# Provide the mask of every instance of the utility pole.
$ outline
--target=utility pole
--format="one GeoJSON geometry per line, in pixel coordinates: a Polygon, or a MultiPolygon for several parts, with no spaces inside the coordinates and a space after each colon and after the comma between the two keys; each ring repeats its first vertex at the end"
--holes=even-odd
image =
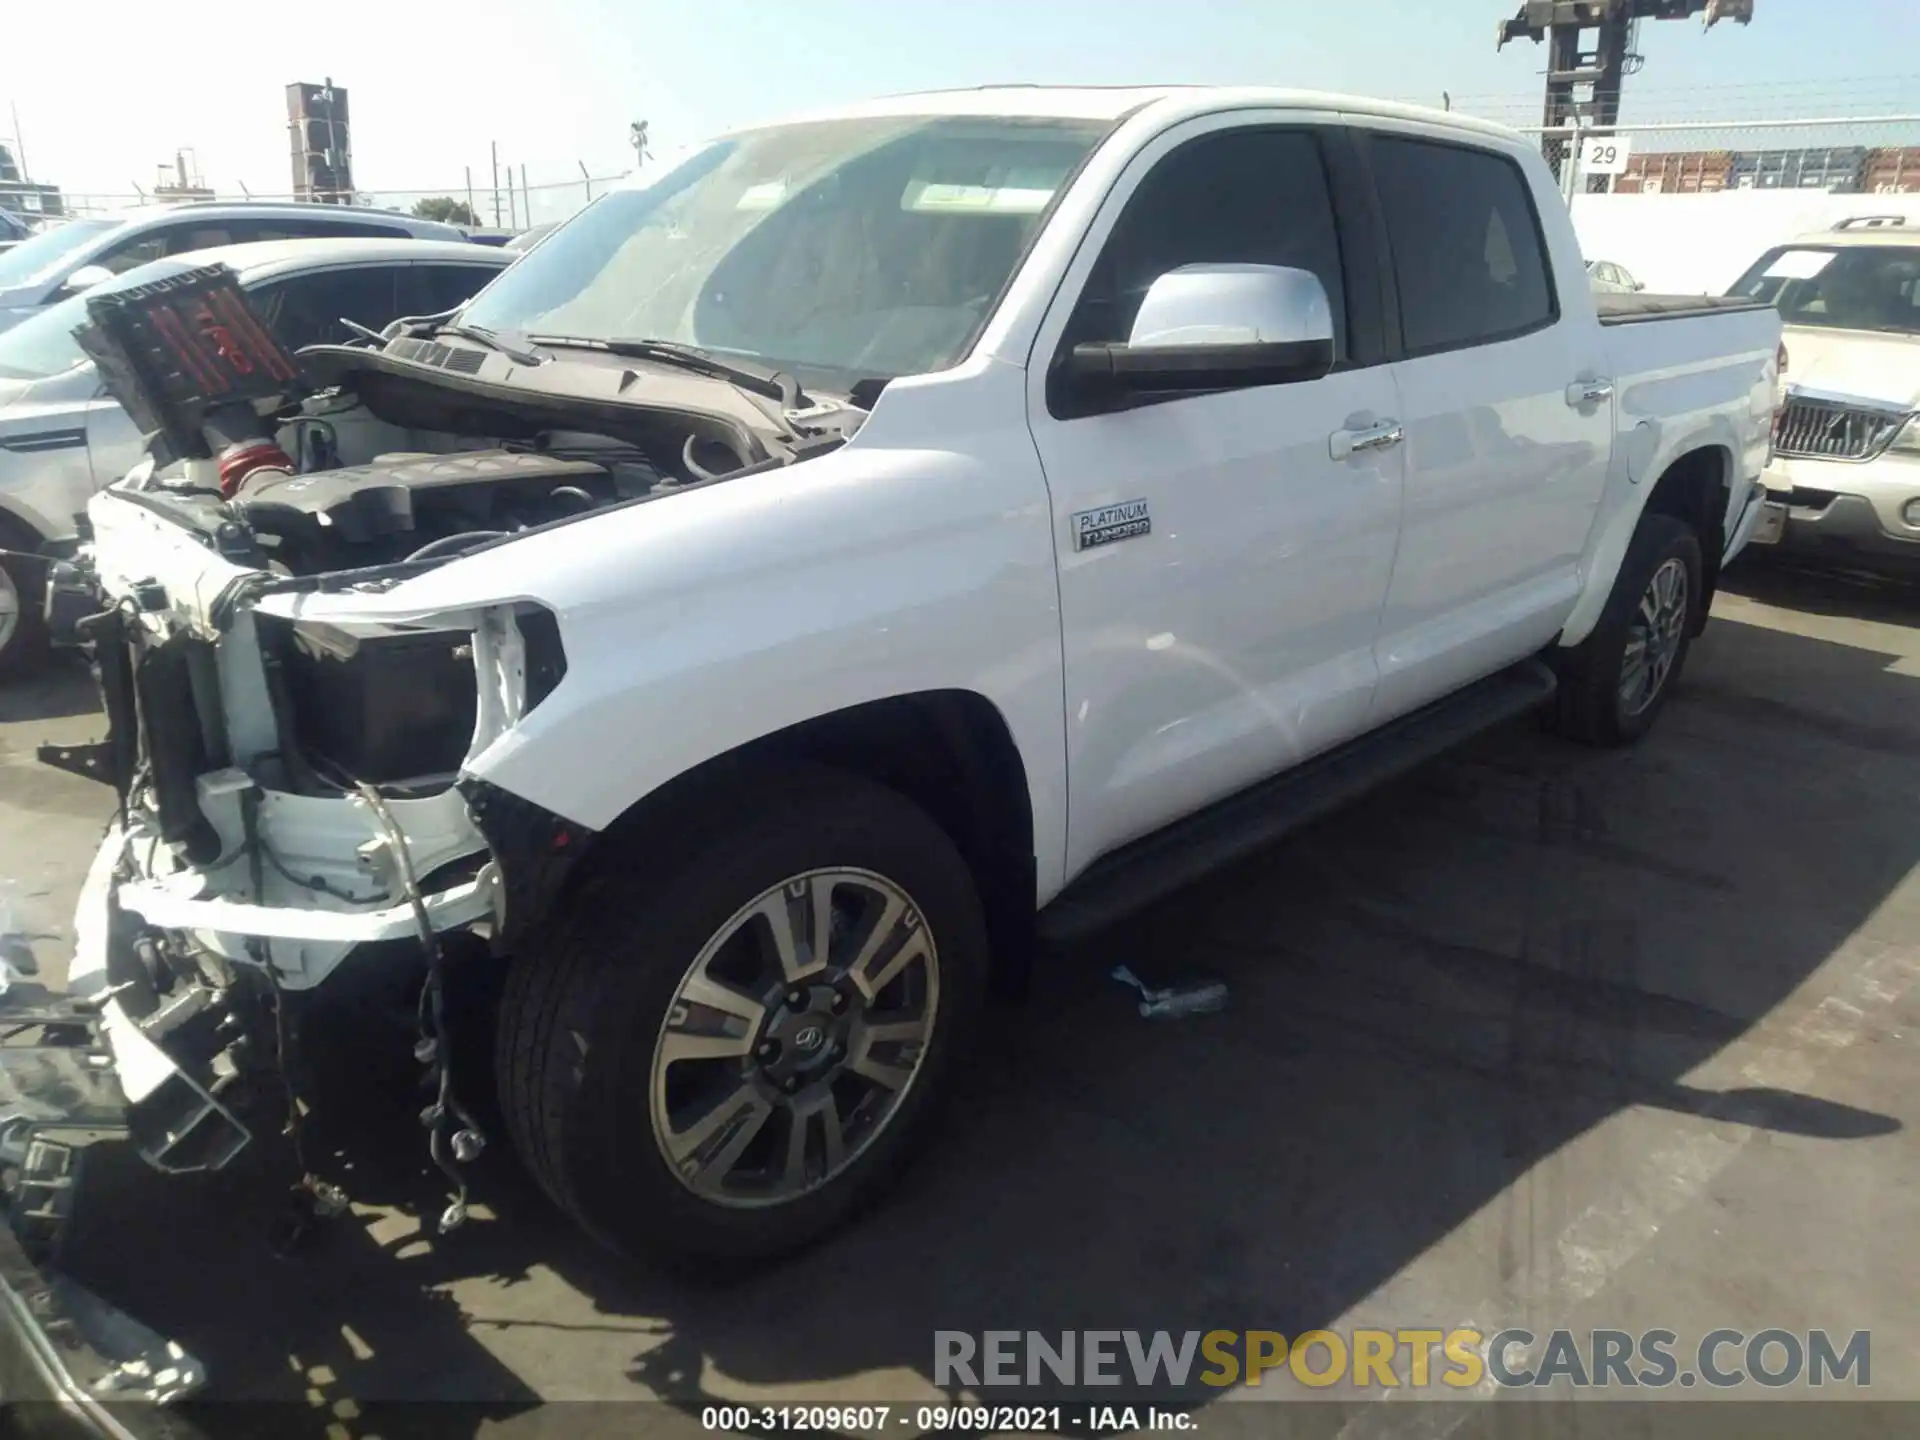
{"type": "Polygon", "coordinates": [[[636,173],[650,156],[649,143],[649,121],[642,119],[630,123],[629,141],[636,153],[636,173]]]}
{"type": "Polygon", "coordinates": [[[494,229],[501,228],[501,211],[499,185],[499,171],[497,149],[497,141],[490,143],[492,166],[492,203],[494,229]]]}
{"type": "Polygon", "coordinates": [[[577,164],[582,174],[586,201],[591,204],[593,196],[591,175],[583,160],[577,160],[577,164]]]}
{"type": "Polygon", "coordinates": [[[470,223],[478,224],[478,213],[474,206],[474,197],[470,166],[464,167],[467,211],[470,223]]]}
{"type": "Polygon", "coordinates": [[[523,162],[520,168],[520,174],[522,213],[522,228],[528,228],[532,225],[531,214],[531,202],[525,166],[523,162]]]}

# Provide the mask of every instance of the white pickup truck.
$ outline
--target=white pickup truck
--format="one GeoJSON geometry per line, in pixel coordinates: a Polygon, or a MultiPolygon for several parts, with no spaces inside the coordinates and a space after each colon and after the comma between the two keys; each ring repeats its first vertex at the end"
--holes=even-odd
{"type": "Polygon", "coordinates": [[[84,638],[100,664],[111,738],[46,758],[114,782],[126,801],[85,886],[71,990],[96,1006],[136,1141],[161,1168],[213,1167],[277,1128],[246,1107],[282,1096],[272,1019],[368,963],[424,979],[420,1060],[439,1089],[431,1143],[453,1178],[483,1139],[453,1078],[444,996],[498,972],[497,1098],[515,1147],[561,1208],[614,1248],[742,1260],[805,1243],[885,1182],[930,1127],[993,983],[1016,984],[1033,939],[1097,927],[1479,729],[1544,706],[1568,735],[1608,746],[1638,739],[1670,694],[1725,564],[1756,522],[1775,400],[1780,316],[1761,302],[1594,295],[1551,173],[1525,140],[1494,125],[1392,104],[1292,91],[1014,89],[902,97],[724,138],[664,174],[595,202],[453,317],[394,325],[379,346],[303,350],[303,403],[277,411],[278,434],[147,465],[91,502],[91,541],[49,585],[50,628],[84,638]]]}

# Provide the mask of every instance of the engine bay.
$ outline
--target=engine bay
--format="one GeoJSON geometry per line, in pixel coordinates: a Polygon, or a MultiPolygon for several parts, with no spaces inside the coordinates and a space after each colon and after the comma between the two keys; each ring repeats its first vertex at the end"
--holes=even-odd
{"type": "Polygon", "coordinates": [[[302,575],[447,555],[621,501],[647,497],[660,482],[657,473],[639,453],[600,462],[548,452],[485,449],[438,453],[399,453],[376,456],[368,463],[307,471],[261,470],[252,473],[226,508],[284,574],[302,575]]]}
{"type": "Polygon", "coordinates": [[[517,352],[512,347],[458,348],[432,339],[433,322],[397,321],[380,347],[320,345],[290,356],[251,309],[229,270],[216,264],[89,304],[90,326],[76,337],[97,363],[106,387],[148,435],[154,464],[119,487],[165,497],[168,509],[236,561],[287,579],[442,560],[605,509],[798,462],[843,445],[866,416],[860,405],[807,398],[789,376],[761,375],[666,346],[646,363],[607,354],[517,352]]]}
{"type": "MultiPolygon", "coordinates": [[[[219,556],[227,577],[188,624],[166,624],[167,587],[135,570],[117,576],[151,620],[129,632],[146,668],[161,671],[153,655],[176,656],[177,681],[159,719],[180,721],[149,748],[168,839],[216,854],[196,779],[210,768],[238,763],[274,791],[321,798],[370,786],[396,798],[444,794],[487,725],[502,723],[503,706],[530,707],[562,680],[566,665],[553,616],[537,604],[518,605],[489,640],[457,627],[312,624],[265,600],[341,589],[373,593],[482,549],[608,511],[796,463],[844,444],[867,415],[862,403],[806,396],[791,377],[641,341],[644,358],[554,345],[538,353],[450,329],[443,344],[436,319],[397,321],[378,346],[318,346],[289,355],[249,307],[230,270],[216,264],[89,303],[90,326],[76,334],[110,391],[148,435],[151,458],[110,491],[219,556]],[[239,624],[272,723],[249,744],[222,735],[215,648],[239,624]]],[[[104,600],[83,557],[49,584],[49,617],[75,636],[104,600]]],[[[122,571],[140,546],[114,547],[122,571]]]]}

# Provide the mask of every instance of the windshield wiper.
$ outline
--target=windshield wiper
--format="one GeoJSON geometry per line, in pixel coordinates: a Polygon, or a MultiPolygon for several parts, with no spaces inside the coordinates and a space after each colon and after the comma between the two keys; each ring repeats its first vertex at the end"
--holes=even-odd
{"type": "Polygon", "coordinates": [[[433,332],[435,337],[449,335],[469,340],[502,354],[522,365],[535,366],[545,363],[545,357],[516,346],[493,331],[484,327],[459,324],[438,326],[433,332]]]}
{"type": "Polygon", "coordinates": [[[634,338],[610,338],[534,335],[526,338],[532,343],[553,347],[590,349],[629,358],[646,359],[729,382],[748,390],[780,401],[785,408],[793,408],[802,396],[797,382],[783,371],[732,364],[694,347],[668,341],[634,338]]]}

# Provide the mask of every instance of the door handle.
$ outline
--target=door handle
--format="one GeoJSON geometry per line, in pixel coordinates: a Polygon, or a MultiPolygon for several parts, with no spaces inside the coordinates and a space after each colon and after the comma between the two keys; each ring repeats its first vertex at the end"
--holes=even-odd
{"type": "Polygon", "coordinates": [[[1367,428],[1336,430],[1330,437],[1330,456],[1336,461],[1346,460],[1356,453],[1388,449],[1403,442],[1404,429],[1398,421],[1387,421],[1367,428]]]}
{"type": "Polygon", "coordinates": [[[1602,402],[1612,398],[1615,388],[1611,381],[1598,379],[1583,379],[1570,384],[1566,391],[1566,402],[1571,407],[1579,407],[1602,402]]]}

